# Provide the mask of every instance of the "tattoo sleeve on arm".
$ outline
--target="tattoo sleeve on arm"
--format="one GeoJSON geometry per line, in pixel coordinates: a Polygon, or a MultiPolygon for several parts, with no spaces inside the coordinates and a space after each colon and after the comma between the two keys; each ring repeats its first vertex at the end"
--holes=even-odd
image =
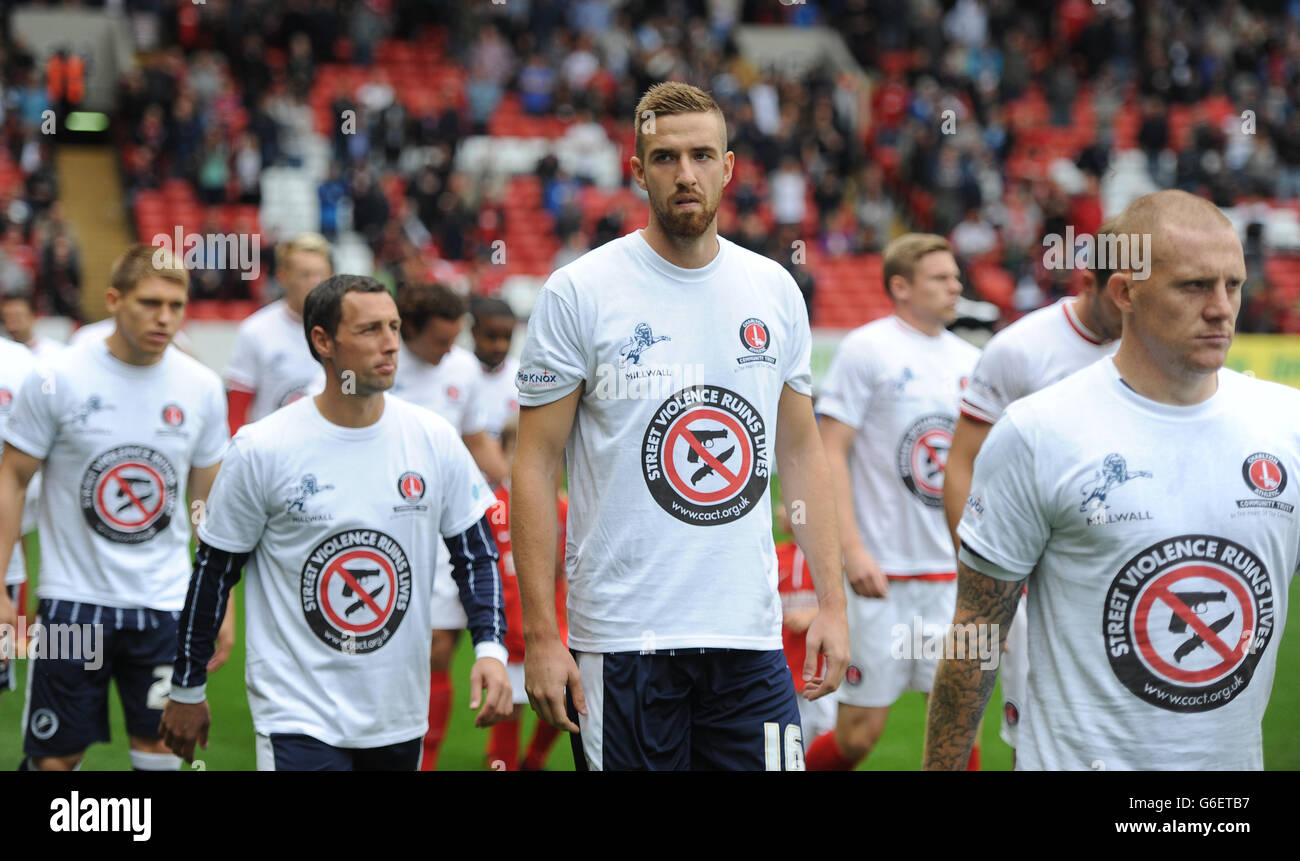
{"type": "Polygon", "coordinates": [[[977,729],[996,681],[997,667],[984,669],[979,651],[968,642],[965,648],[954,648],[953,638],[956,630],[990,632],[993,653],[1001,656],[1001,642],[1013,621],[1024,580],[1001,580],[976,571],[959,562],[957,607],[944,658],[940,662],[929,698],[923,768],[927,770],[961,770],[965,769],[977,729]]]}

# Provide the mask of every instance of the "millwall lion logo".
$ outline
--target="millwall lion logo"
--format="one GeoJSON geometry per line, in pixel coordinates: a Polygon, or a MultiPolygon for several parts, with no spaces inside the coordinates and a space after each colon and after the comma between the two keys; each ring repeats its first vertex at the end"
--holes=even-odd
{"type": "Polygon", "coordinates": [[[291,513],[296,510],[301,513],[305,513],[304,504],[307,499],[315,494],[334,488],[332,484],[318,486],[316,477],[312,474],[305,474],[294,492],[296,496],[286,500],[287,508],[285,513],[291,513]]]}
{"type": "Polygon", "coordinates": [[[1148,471],[1128,472],[1125,457],[1117,453],[1112,453],[1105,456],[1102,469],[1097,471],[1093,480],[1082,488],[1084,499],[1079,508],[1080,512],[1087,512],[1105,508],[1107,494],[1122,485],[1133,479],[1143,477],[1152,477],[1152,473],[1148,471]]]}
{"type": "Polygon", "coordinates": [[[635,327],[634,334],[620,349],[620,364],[630,363],[639,366],[641,354],[655,344],[661,341],[671,340],[670,336],[654,336],[648,323],[642,322],[635,327]]]}

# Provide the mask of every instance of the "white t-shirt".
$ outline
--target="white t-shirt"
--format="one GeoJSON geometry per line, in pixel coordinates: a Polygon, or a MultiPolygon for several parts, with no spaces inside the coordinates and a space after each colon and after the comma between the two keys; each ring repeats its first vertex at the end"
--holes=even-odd
{"type": "Polygon", "coordinates": [[[811,393],[810,335],[804,302],[791,277],[778,264],[719,237],[720,251],[706,267],[685,270],[663,260],[636,231],[603,245],[553,273],[540,292],[530,320],[517,378],[521,405],[534,406],[556,401],[583,383],[583,393],[566,450],[570,498],[567,547],[569,646],[590,653],[703,646],[769,650],[782,647],[776,558],[769,517],[768,478],[774,462],[778,402],[786,385],[805,396],[811,393]]]}
{"type": "Polygon", "coordinates": [[[955,573],[951,542],[942,507],[943,478],[956,420],[956,405],[980,354],[977,348],[948,331],[929,337],[892,314],[850,332],[837,348],[818,401],[817,411],[857,430],[848,458],[856,524],[864,545],[887,575],[952,577],[955,573]]]}
{"type": "Polygon", "coordinates": [[[457,536],[472,526],[495,501],[455,431],[440,417],[388,396],[379,422],[364,428],[343,428],[323,418],[312,399],[302,399],[260,422],[240,428],[231,443],[198,533],[202,541],[226,552],[251,552],[246,587],[248,656],[245,681],[257,733],[302,733],[340,747],[376,747],[420,737],[427,730],[430,642],[429,607],[435,552],[443,536],[457,536]]]}
{"type": "Polygon", "coordinates": [[[1074,309],[1074,298],[1067,297],[1054,304],[1032,312],[997,334],[989,341],[975,368],[970,384],[963,393],[960,409],[968,418],[991,424],[999,419],[1008,405],[1116,352],[1119,340],[1103,343],[1081,323],[1074,309]]]}
{"type": "Polygon", "coordinates": [[[38,362],[44,362],[54,357],[65,348],[65,345],[49,338],[39,337],[34,337],[26,346],[29,351],[34,355],[38,362]]]}
{"type": "Polygon", "coordinates": [[[1107,358],[1055,385],[1015,403],[994,427],[977,458],[971,495],[958,531],[966,548],[962,561],[994,577],[1029,577],[1029,697],[1021,716],[1016,765],[1029,769],[1259,769],[1263,767],[1261,728],[1286,618],[1288,584],[1300,563],[1300,485],[1300,391],[1221,370],[1215,395],[1187,408],[1160,404],[1139,395],[1122,382],[1112,360],[1107,358]]]}
{"type": "MultiPolygon", "coordinates": [[[[26,347],[8,340],[0,339],[0,436],[3,433],[23,383],[37,362],[36,358],[26,347]]],[[[4,573],[4,583],[9,586],[24,582],[26,577],[20,540],[15,546],[9,563],[4,573]]],[[[33,492],[29,484],[28,495],[29,508],[33,492]]],[[[28,531],[25,516],[23,532],[28,531]]]]}
{"type": "Polygon", "coordinates": [[[227,442],[226,406],[220,380],[213,371],[178,350],[168,350],[154,366],[133,366],[114,358],[103,341],[92,341],[67,349],[32,372],[24,383],[5,430],[5,439],[17,448],[44,461],[38,520],[41,542],[39,597],[127,608],[142,607],[169,611],[182,610],[190,576],[190,520],[186,497],[190,468],[212,466],[220,461],[227,442]]]}
{"type": "Polygon", "coordinates": [[[499,438],[506,424],[517,418],[519,409],[518,392],[515,379],[519,366],[518,360],[507,358],[495,370],[482,370],[482,382],[479,399],[484,419],[484,428],[494,437],[499,438]]]}
{"type": "Polygon", "coordinates": [[[454,344],[437,365],[433,365],[414,355],[403,343],[400,347],[395,383],[389,393],[437,413],[449,422],[462,436],[480,432],[485,428],[480,396],[483,375],[480,364],[473,353],[454,344]]]}
{"type": "Polygon", "coordinates": [[[228,389],[255,393],[246,420],[251,423],[298,399],[318,394],[323,391],[325,383],[323,367],[312,357],[306,341],[302,320],[290,311],[284,299],[266,305],[239,324],[233,351],[225,373],[225,384],[228,389]]]}

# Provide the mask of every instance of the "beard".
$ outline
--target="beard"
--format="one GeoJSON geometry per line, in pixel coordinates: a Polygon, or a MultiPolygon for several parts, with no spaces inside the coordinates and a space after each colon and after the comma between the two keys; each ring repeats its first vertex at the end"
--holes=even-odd
{"type": "Polygon", "coordinates": [[[715,218],[720,202],[720,198],[711,205],[707,199],[701,201],[701,206],[698,210],[684,212],[676,211],[668,199],[657,201],[652,196],[651,206],[657,220],[667,235],[683,239],[694,239],[703,234],[715,218]]]}

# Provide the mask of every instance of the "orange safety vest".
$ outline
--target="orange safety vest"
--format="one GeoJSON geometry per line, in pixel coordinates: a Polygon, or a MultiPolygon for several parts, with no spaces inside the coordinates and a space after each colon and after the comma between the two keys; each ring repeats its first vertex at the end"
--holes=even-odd
{"type": "Polygon", "coordinates": [[[79,105],[85,96],[85,63],[79,55],[73,54],[68,57],[66,65],[66,89],[67,101],[72,105],[79,105]]]}
{"type": "Polygon", "coordinates": [[[47,92],[51,102],[56,103],[61,100],[65,89],[65,75],[66,71],[63,59],[56,53],[49,58],[46,66],[47,92]]]}

